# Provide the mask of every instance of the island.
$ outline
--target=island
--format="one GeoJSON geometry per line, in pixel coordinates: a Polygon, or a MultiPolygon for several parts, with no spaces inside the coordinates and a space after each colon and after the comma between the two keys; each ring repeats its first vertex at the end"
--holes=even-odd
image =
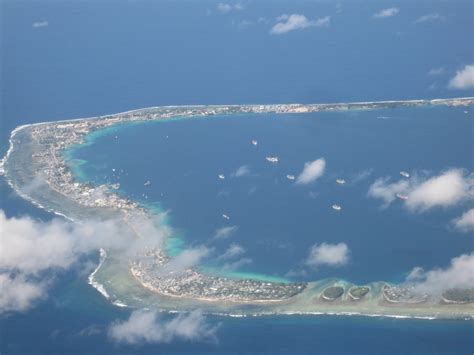
{"type": "MultiPolygon", "coordinates": [[[[128,305],[134,307],[155,307],[165,310],[173,311],[200,307],[212,313],[244,316],[256,314],[351,314],[404,317],[473,319],[474,314],[472,290],[447,290],[442,297],[415,293],[402,285],[391,285],[382,281],[359,286],[343,280],[333,279],[310,282],[278,282],[265,280],[230,278],[212,274],[195,268],[187,268],[178,272],[168,270],[167,266],[173,260],[160,246],[138,251],[124,260],[123,255],[114,255],[105,250],[101,250],[101,263],[89,279],[91,284],[117,305],[128,305]],[[103,282],[99,283],[96,278],[101,276],[103,282]]],[[[140,221],[153,221],[153,214],[145,207],[118,194],[118,184],[96,186],[88,182],[79,181],[72,171],[65,153],[71,147],[87,143],[90,137],[118,126],[161,120],[213,117],[221,119],[238,114],[300,114],[315,112],[381,109],[403,107],[434,106],[473,106],[474,97],[463,98],[322,104],[225,105],[189,106],[165,106],[148,108],[91,118],[56,121],[25,125],[17,128],[11,133],[9,150],[0,163],[0,172],[19,195],[40,207],[77,223],[89,219],[116,219],[137,238],[142,238],[145,232],[140,230],[140,221]]]]}

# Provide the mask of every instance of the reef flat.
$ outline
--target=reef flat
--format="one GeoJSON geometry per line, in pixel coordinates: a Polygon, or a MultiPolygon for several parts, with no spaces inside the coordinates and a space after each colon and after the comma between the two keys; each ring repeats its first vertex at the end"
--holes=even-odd
{"type": "MultiPolygon", "coordinates": [[[[472,318],[474,314],[472,303],[472,290],[448,291],[441,299],[432,295],[417,295],[410,288],[377,282],[360,287],[345,281],[333,279],[306,283],[284,283],[245,279],[233,279],[204,273],[190,268],[177,272],[167,272],[167,266],[173,261],[160,247],[150,250],[144,250],[124,260],[110,253],[96,274],[105,288],[107,294],[115,302],[132,306],[154,306],[166,310],[179,310],[194,307],[204,308],[210,312],[233,314],[276,314],[313,313],[379,315],[403,317],[442,318],[472,318]]],[[[364,110],[438,105],[453,106],[468,106],[474,104],[474,98],[419,100],[327,104],[247,105],[197,106],[173,106],[149,108],[93,118],[42,123],[19,127],[12,132],[9,151],[1,163],[1,170],[9,183],[19,194],[41,207],[79,222],[88,218],[117,219],[139,239],[147,232],[141,228],[141,221],[153,219],[149,210],[135,202],[120,196],[116,191],[117,186],[107,185],[95,186],[87,182],[80,182],[72,171],[65,156],[66,150],[76,145],[87,144],[87,138],[118,125],[164,120],[214,116],[224,119],[227,115],[276,113],[281,114],[301,114],[310,112],[364,110]]]]}

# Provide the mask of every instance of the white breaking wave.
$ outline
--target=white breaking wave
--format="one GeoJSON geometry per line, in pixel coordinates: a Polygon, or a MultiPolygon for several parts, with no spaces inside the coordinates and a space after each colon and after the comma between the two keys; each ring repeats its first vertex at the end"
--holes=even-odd
{"type": "MultiPolygon", "coordinates": [[[[95,280],[95,276],[105,261],[107,256],[106,252],[102,247],[100,250],[100,261],[98,265],[93,272],[89,275],[88,280],[89,285],[93,287],[107,299],[111,298],[110,297],[106,290],[104,286],[95,280]]],[[[113,304],[117,305],[118,306],[117,302],[116,300],[113,304]]]]}
{"type": "MultiPolygon", "coordinates": [[[[434,316],[398,315],[392,314],[374,313],[352,312],[347,311],[343,312],[319,311],[293,311],[273,312],[261,311],[263,312],[249,313],[251,314],[241,313],[211,312],[208,314],[216,316],[222,316],[236,318],[254,317],[277,316],[285,315],[288,316],[334,316],[351,316],[388,318],[403,319],[437,320],[438,318],[434,316]]],[[[465,320],[472,320],[472,317],[462,318],[465,320]]],[[[168,313],[172,313],[173,311],[169,311],[168,313]]],[[[176,313],[179,313],[179,311],[174,311],[176,313]]]]}
{"type": "Polygon", "coordinates": [[[117,301],[112,302],[112,304],[118,307],[124,308],[129,306],[128,305],[119,300],[115,300],[117,301]]]}

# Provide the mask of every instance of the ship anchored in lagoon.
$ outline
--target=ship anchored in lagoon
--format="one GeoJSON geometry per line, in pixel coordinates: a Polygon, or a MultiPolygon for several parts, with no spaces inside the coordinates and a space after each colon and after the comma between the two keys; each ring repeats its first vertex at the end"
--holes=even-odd
{"type": "MultiPolygon", "coordinates": [[[[384,282],[376,282],[360,286],[332,279],[299,284],[295,283],[285,284],[247,279],[232,280],[216,275],[208,275],[191,268],[184,278],[169,276],[158,278],[160,267],[171,260],[162,250],[157,250],[146,264],[136,264],[141,258],[133,260],[117,260],[111,252],[95,275],[106,274],[115,275],[116,285],[112,281],[106,285],[110,290],[109,295],[118,294],[121,300],[123,292],[145,292],[146,298],[156,300],[153,295],[157,293],[162,309],[184,309],[190,306],[199,305],[210,311],[240,311],[247,314],[256,312],[252,305],[259,304],[258,313],[287,314],[291,313],[374,314],[382,316],[434,317],[449,318],[471,318],[474,312],[466,300],[470,293],[454,292],[444,293],[442,301],[429,294],[418,303],[407,306],[406,300],[415,298],[407,295],[414,291],[400,286],[395,287],[384,282]],[[146,292],[133,288],[123,289],[123,285],[130,285],[139,280],[146,292]],[[228,293],[223,290],[236,290],[241,287],[243,293],[233,292],[228,293]],[[172,290],[179,290],[180,297],[176,300],[172,290]],[[130,263],[134,263],[134,275],[130,275],[130,263]],[[260,297],[258,290],[266,290],[265,296],[260,297]],[[445,300],[456,303],[447,307],[445,300]],[[353,293],[359,295],[361,299],[350,297],[353,293]]],[[[76,181],[63,156],[64,151],[73,145],[82,144],[87,135],[112,126],[132,122],[142,122],[180,117],[211,116],[219,115],[223,116],[239,113],[299,113],[332,110],[363,110],[405,106],[439,105],[456,106],[473,105],[473,98],[394,101],[359,103],[299,105],[249,105],[164,107],[150,108],[94,118],[43,123],[19,127],[12,132],[9,150],[2,163],[3,171],[10,185],[21,195],[52,211],[79,221],[83,218],[99,215],[122,218],[135,214],[147,218],[148,212],[138,203],[119,196],[108,185],[91,186],[76,181]],[[40,173],[44,174],[45,186],[41,191],[26,191],[22,188],[40,173]],[[100,199],[94,198],[98,194],[102,195],[100,199]]],[[[280,160],[275,156],[267,156],[269,162],[276,163],[280,160]]],[[[340,211],[342,207],[334,203],[333,210],[340,211]]],[[[123,297],[133,304],[133,297],[123,297]]],[[[221,214],[224,219],[229,220],[229,215],[221,214]]],[[[131,221],[124,219],[124,226],[131,221]]]]}

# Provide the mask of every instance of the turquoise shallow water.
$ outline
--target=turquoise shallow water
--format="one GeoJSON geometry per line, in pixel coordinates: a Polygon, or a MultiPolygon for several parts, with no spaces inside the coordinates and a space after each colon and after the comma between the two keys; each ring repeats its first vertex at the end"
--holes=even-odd
{"type": "Polygon", "coordinates": [[[4,328],[3,335],[8,341],[2,344],[2,352],[11,353],[36,354],[39,346],[44,353],[93,354],[156,354],[157,350],[166,353],[194,354],[198,353],[259,354],[272,354],[276,353],[303,354],[313,353],[392,354],[408,353],[417,354],[468,354],[472,348],[471,340],[473,329],[469,322],[463,322],[381,319],[358,317],[310,316],[239,318],[213,317],[209,319],[212,324],[220,324],[217,334],[219,342],[188,342],[176,341],[169,344],[135,347],[120,347],[110,344],[106,337],[106,329],[111,319],[125,319],[129,312],[110,305],[92,289],[80,283],[67,282],[67,278],[63,278],[62,286],[55,289],[55,300],[41,305],[27,315],[21,314],[9,319],[2,319],[2,324],[8,324],[8,328],[4,328]],[[31,319],[41,323],[41,326],[33,326],[31,319]],[[25,336],[29,338],[28,342],[23,341],[25,336]],[[392,340],[403,339],[403,343],[392,340]]]}
{"type": "MultiPolygon", "coordinates": [[[[328,102],[472,96],[473,90],[453,90],[446,87],[449,80],[464,64],[473,63],[472,40],[472,1],[401,1],[342,2],[338,11],[334,2],[283,1],[279,2],[247,2],[245,10],[223,15],[212,13],[216,4],[211,2],[119,1],[113,3],[99,1],[2,1],[2,80],[0,120],[0,150],[7,152],[9,132],[21,124],[67,118],[88,117],[155,105],[224,103],[328,102]],[[260,17],[271,20],[284,13],[302,13],[310,19],[331,15],[331,27],[291,32],[286,36],[269,36],[270,24],[254,24],[244,28],[237,25],[243,20],[255,21],[260,17]],[[398,16],[382,21],[372,20],[374,12],[398,5],[401,10],[398,16]],[[414,24],[416,17],[437,12],[445,19],[439,22],[414,24]],[[48,27],[32,28],[31,23],[44,20],[50,22],[48,27]],[[439,76],[426,75],[430,69],[444,68],[439,76]]],[[[129,317],[129,311],[113,307],[78,276],[58,275],[49,299],[29,312],[0,317],[0,350],[2,354],[54,354],[259,353],[454,354],[473,354],[473,322],[444,322],[346,317],[277,317],[244,319],[210,318],[213,324],[221,324],[217,344],[183,341],[139,347],[120,347],[108,341],[105,329],[114,319],[129,317]]],[[[459,213],[454,210],[416,217],[395,208],[379,214],[376,222],[409,237],[405,248],[399,245],[391,253],[382,251],[387,241],[381,228],[371,241],[378,254],[370,254],[365,243],[358,242],[368,234],[355,235],[351,248],[354,257],[349,269],[321,270],[307,278],[331,274],[350,274],[350,280],[372,278],[400,279],[415,264],[446,265],[450,257],[465,251],[468,241],[446,229],[446,235],[440,237],[445,221],[459,213]],[[423,238],[406,232],[407,223],[416,227],[423,223],[430,233],[423,238]],[[446,251],[440,247],[447,238],[446,251]],[[396,255],[406,254],[406,262],[396,255]]],[[[448,165],[461,166],[473,145],[462,146],[473,129],[447,115],[445,120],[438,118],[435,136],[419,127],[415,130],[393,122],[382,123],[388,127],[381,140],[393,147],[409,139],[414,150],[399,156],[399,162],[394,162],[395,149],[390,157],[379,154],[375,145],[361,145],[357,139],[338,161],[329,161],[328,169],[343,174],[378,165],[380,175],[398,174],[399,166],[437,170],[448,165]],[[426,135],[432,138],[429,145],[419,144],[426,135]]],[[[215,194],[215,171],[209,172],[202,195],[177,172],[181,169],[171,155],[144,155],[136,137],[129,137],[136,150],[127,145],[122,160],[140,161],[141,167],[123,190],[138,199],[142,192],[144,163],[166,174],[157,164],[174,163],[173,174],[151,177],[162,185],[148,197],[171,211],[170,221],[185,244],[200,243],[223,224],[218,218],[221,204],[207,217],[195,207],[199,197],[202,205],[217,204],[208,192],[215,194]],[[184,190],[172,192],[173,183],[179,184],[184,190]],[[199,225],[209,222],[208,228],[197,229],[199,225]],[[164,197],[158,193],[161,189],[168,192],[164,197]]],[[[262,240],[260,249],[255,240],[263,234],[248,234],[257,226],[238,223],[241,231],[234,237],[247,238],[246,251],[255,255],[249,270],[281,275],[300,261],[308,246],[301,242],[299,251],[288,248],[276,252],[271,240],[262,240]]],[[[189,154],[196,150],[196,159],[205,153],[187,145],[187,139],[204,137],[203,148],[213,141],[222,149],[229,146],[245,152],[252,130],[236,130],[236,141],[231,144],[195,125],[185,130],[179,121],[168,128],[178,140],[159,151],[189,154]]],[[[27,215],[47,220],[52,216],[16,197],[0,178],[0,207],[9,215],[27,215]]],[[[353,207],[344,201],[345,210],[373,211],[379,206],[363,200],[368,185],[361,185],[352,195],[353,207]]],[[[368,143],[371,129],[347,127],[347,131],[333,142],[333,150],[349,139],[352,131],[366,132],[368,143]]],[[[158,128],[149,131],[143,126],[138,133],[145,144],[162,137],[158,128]]],[[[245,161],[218,161],[214,170],[232,171],[245,161]]],[[[352,224],[333,227],[334,240],[345,240],[352,224]]],[[[278,198],[287,190],[270,188],[272,183],[267,178],[256,192],[276,193],[278,198]]],[[[329,153],[318,149],[307,156],[290,157],[296,171],[302,160],[329,153]]],[[[246,197],[253,184],[249,183],[233,192],[231,201],[246,197]]],[[[335,223],[330,214],[314,221],[314,226],[326,227],[335,223]]],[[[325,139],[322,127],[312,127],[311,134],[315,142],[325,139]]],[[[268,204],[248,204],[248,213],[259,214],[268,204]]],[[[301,231],[296,235],[309,243],[329,235],[307,236],[301,231]]],[[[269,152],[275,152],[280,147],[293,148],[285,142],[275,141],[269,152]]],[[[268,229],[269,234],[290,233],[276,227],[268,229]]],[[[246,219],[237,212],[232,212],[233,221],[246,219]]],[[[321,209],[333,202],[331,191],[321,209]]],[[[120,166],[120,156],[115,155],[114,166],[120,166]]],[[[307,217],[316,217],[315,210],[309,210],[307,217]]],[[[432,123],[427,116],[420,126],[432,123]]],[[[108,154],[101,159],[111,159],[113,154],[108,154]]],[[[252,167],[262,162],[258,157],[252,167]]],[[[104,181],[111,171],[104,171],[104,181]]]]}
{"type": "Polygon", "coordinates": [[[80,162],[76,167],[81,175],[98,184],[121,182],[120,193],[144,203],[159,203],[159,211],[168,211],[167,219],[176,232],[167,247],[169,253],[176,256],[183,247],[206,245],[214,250],[216,258],[207,262],[207,268],[221,268],[221,274],[232,271],[234,276],[244,273],[256,273],[270,277],[297,280],[311,280],[328,277],[338,277],[360,283],[382,280],[400,282],[415,265],[430,268],[447,265],[452,258],[471,251],[471,240],[450,227],[450,221],[464,211],[467,205],[445,210],[437,209],[422,214],[409,212],[398,203],[386,209],[381,208],[381,202],[367,198],[367,190],[376,178],[388,176],[399,180],[399,170],[406,170],[412,173],[427,171],[433,176],[451,167],[473,170],[470,151],[472,122],[466,118],[462,108],[437,108],[399,109],[359,112],[227,117],[207,119],[190,119],[145,124],[118,128],[111,133],[94,136],[87,144],[68,153],[80,162]],[[345,242],[350,250],[350,263],[340,268],[321,267],[315,270],[303,266],[311,245],[324,242],[331,243],[345,242]],[[321,179],[308,186],[298,186],[286,179],[286,174],[298,174],[305,162],[321,157],[327,160],[327,169],[321,179]],[[234,242],[247,251],[240,257],[248,259],[235,270],[227,270],[229,263],[218,258],[234,242]],[[237,231],[226,240],[215,240],[214,235],[218,228],[235,226],[237,231]],[[236,177],[232,175],[240,166],[248,166],[248,176],[236,177]],[[273,166],[264,160],[266,155],[279,155],[280,163],[273,166]],[[329,207],[334,203],[342,204],[344,210],[338,214],[329,207]],[[342,186],[335,184],[336,177],[344,177],[348,183],[342,186]],[[259,143],[256,148],[249,143],[255,137],[259,143]],[[219,173],[225,174],[226,180],[216,178],[219,173]],[[224,212],[232,218],[227,221],[222,218],[224,212]]]}
{"type": "MultiPolygon", "coordinates": [[[[87,285],[84,275],[69,273],[57,278],[55,286],[51,291],[51,296],[27,313],[1,315],[0,320],[2,342],[0,348],[3,354],[37,354],[40,348],[42,354],[156,354],[156,351],[189,354],[201,353],[256,354],[268,353],[308,354],[318,349],[318,353],[387,354],[411,353],[416,354],[468,354],[472,349],[473,322],[453,321],[437,321],[335,316],[290,316],[246,318],[208,317],[209,323],[220,326],[217,333],[218,342],[196,342],[176,341],[171,343],[136,347],[118,347],[107,339],[107,328],[112,321],[127,318],[130,311],[113,306],[95,290],[87,285]]],[[[8,215],[18,215],[26,211],[44,219],[51,218],[45,213],[36,209],[26,202],[16,197],[4,182],[0,180],[0,208],[6,210],[8,215]]],[[[170,316],[164,315],[165,320],[170,316]]]]}

